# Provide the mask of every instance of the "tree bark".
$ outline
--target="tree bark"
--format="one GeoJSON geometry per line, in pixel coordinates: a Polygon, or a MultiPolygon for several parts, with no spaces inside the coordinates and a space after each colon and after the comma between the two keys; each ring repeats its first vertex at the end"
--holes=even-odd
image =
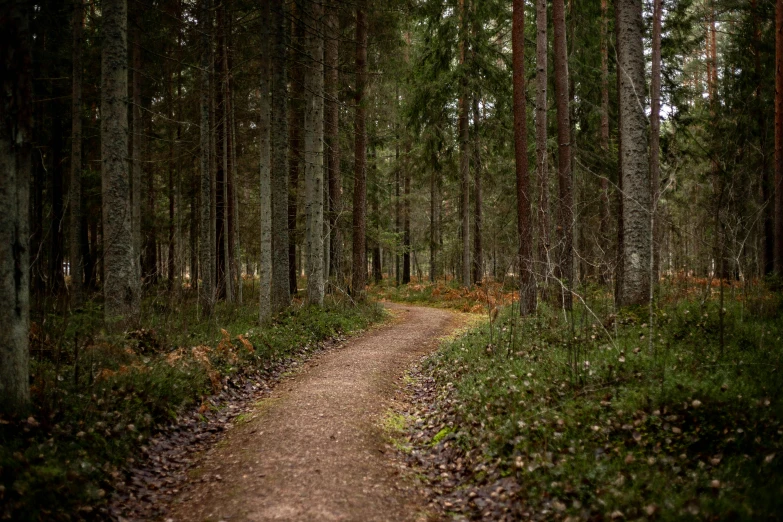
{"type": "Polygon", "coordinates": [[[572,306],[571,288],[573,284],[573,200],[571,162],[571,129],[569,107],[569,92],[565,14],[564,0],[553,0],[554,60],[556,106],[557,110],[558,164],[558,184],[559,188],[558,209],[558,237],[557,276],[561,282],[562,306],[569,311],[572,306]]]}
{"type": "Polygon", "coordinates": [[[199,269],[201,280],[199,296],[203,314],[206,318],[212,315],[215,297],[214,284],[214,243],[212,239],[212,232],[214,227],[212,219],[212,175],[210,165],[210,79],[210,36],[211,32],[210,13],[211,0],[200,0],[201,57],[200,88],[200,230],[199,253],[199,269]]]}
{"type": "Polygon", "coordinates": [[[548,130],[547,125],[547,88],[548,78],[547,55],[548,50],[547,31],[547,0],[536,0],[536,104],[535,111],[536,141],[536,163],[538,182],[538,266],[542,273],[539,277],[543,283],[542,287],[546,289],[551,270],[550,253],[549,180],[547,164],[548,160],[547,147],[548,130]]]}
{"type": "Polygon", "coordinates": [[[775,142],[774,146],[775,154],[775,171],[774,180],[775,188],[774,195],[775,220],[774,243],[775,247],[774,264],[775,273],[783,277],[783,0],[776,0],[775,32],[776,36],[775,81],[775,142]]]}
{"type": "Polygon", "coordinates": [[[141,50],[140,15],[136,13],[133,31],[133,38],[132,61],[133,65],[132,76],[132,132],[131,141],[132,157],[131,190],[130,198],[131,202],[131,221],[133,254],[138,261],[139,271],[138,277],[141,278],[142,237],[141,224],[141,203],[142,165],[141,161],[142,149],[143,124],[141,106],[141,69],[142,65],[141,56],[141,50]]]}
{"type": "Polygon", "coordinates": [[[439,267],[438,263],[439,245],[440,205],[440,165],[436,146],[433,145],[431,152],[430,200],[430,280],[434,283],[439,275],[439,267]]]}
{"type": "Polygon", "coordinates": [[[322,9],[321,0],[308,0],[307,5],[307,13],[308,29],[305,43],[308,65],[305,71],[305,128],[304,151],[305,168],[307,275],[307,299],[309,304],[321,306],[324,300],[323,217],[323,198],[324,188],[323,184],[324,90],[323,64],[324,54],[324,39],[321,29],[322,9]]]}
{"type": "Polygon", "coordinates": [[[295,295],[298,289],[297,284],[298,275],[297,266],[297,243],[299,242],[298,217],[299,180],[303,164],[303,148],[302,137],[304,122],[304,67],[302,60],[306,24],[303,11],[304,5],[307,0],[294,0],[291,5],[294,10],[292,14],[292,42],[289,48],[291,96],[289,98],[289,175],[288,216],[289,238],[289,276],[290,294],[295,295]]]}
{"type": "Polygon", "coordinates": [[[653,271],[652,275],[654,280],[658,279],[660,260],[660,228],[657,209],[659,200],[660,168],[660,108],[661,86],[661,48],[662,0],[654,0],[653,7],[652,56],[650,94],[651,105],[650,126],[650,178],[652,202],[651,207],[653,222],[653,271]]]}
{"type": "Polygon", "coordinates": [[[482,186],[481,181],[482,169],[479,131],[480,119],[478,97],[474,95],[472,103],[473,104],[474,134],[473,138],[474,142],[473,159],[474,157],[474,221],[473,264],[473,280],[476,285],[481,284],[483,278],[484,270],[482,237],[482,186]]]}
{"type": "Polygon", "coordinates": [[[641,4],[634,0],[617,0],[618,50],[618,74],[620,78],[619,100],[620,104],[621,166],[623,178],[623,265],[624,269],[620,305],[644,304],[649,298],[650,243],[651,239],[650,218],[651,205],[649,162],[647,135],[647,122],[644,109],[645,66],[642,44],[642,33],[641,4]]]}
{"type": "Polygon", "coordinates": [[[467,25],[467,11],[466,0],[459,0],[460,16],[460,51],[459,62],[462,69],[460,80],[460,88],[458,104],[458,128],[460,155],[461,203],[460,213],[462,238],[462,266],[461,282],[463,287],[470,287],[471,277],[470,216],[470,151],[468,121],[468,92],[466,63],[468,42],[467,25]]]}
{"type": "MultiPolygon", "coordinates": [[[[608,60],[608,0],[601,0],[601,91],[600,130],[599,143],[603,161],[608,163],[609,155],[609,83],[608,60]]],[[[602,255],[599,277],[600,283],[606,283],[609,279],[610,242],[609,231],[611,215],[609,192],[608,168],[604,168],[600,178],[601,194],[600,227],[599,236],[602,243],[602,255]]]]}
{"type": "Polygon", "coordinates": [[[29,331],[29,200],[32,142],[32,75],[31,52],[32,42],[29,20],[30,8],[25,0],[6,0],[2,4],[0,19],[0,82],[3,94],[0,104],[0,185],[0,208],[4,209],[0,216],[0,316],[4,323],[0,340],[0,412],[12,414],[23,414],[30,404],[28,335],[29,331]]]}
{"type": "Polygon", "coordinates": [[[128,148],[127,85],[127,0],[104,0],[102,7],[103,46],[102,51],[101,134],[104,267],[105,271],[104,290],[105,299],[104,316],[107,325],[113,329],[135,323],[138,318],[139,306],[139,287],[138,272],[131,230],[128,164],[126,158],[128,148]]]}
{"type": "Polygon", "coordinates": [[[356,75],[355,98],[355,118],[354,129],[355,135],[354,156],[353,227],[352,250],[353,271],[352,276],[352,285],[353,295],[359,300],[364,300],[367,270],[367,263],[365,249],[366,229],[366,110],[364,97],[367,79],[367,44],[368,36],[367,31],[366,8],[367,4],[366,0],[358,0],[356,15],[356,40],[355,69],[356,75]]]}
{"type": "MultiPolygon", "coordinates": [[[[271,180],[271,152],[270,141],[271,105],[270,78],[271,46],[270,41],[272,35],[268,24],[262,24],[262,31],[260,61],[259,109],[260,161],[260,249],[259,270],[260,274],[259,287],[259,322],[262,326],[270,321],[272,313],[272,285],[273,277],[272,268],[273,264],[272,247],[272,203],[271,180]]],[[[261,18],[267,21],[270,17],[270,4],[276,0],[261,0],[261,18]]]]}
{"type": "Polygon", "coordinates": [[[403,171],[403,268],[402,281],[404,285],[410,283],[411,277],[411,222],[410,218],[411,212],[411,204],[410,199],[411,183],[410,160],[411,146],[410,141],[406,135],[406,140],[404,144],[403,171]]]}
{"type": "Polygon", "coordinates": [[[82,305],[84,294],[84,261],[81,242],[83,221],[82,204],[82,182],[81,178],[82,168],[82,69],[83,23],[84,15],[83,0],[74,0],[74,7],[72,15],[72,93],[71,114],[72,120],[71,145],[71,166],[69,196],[70,216],[69,229],[69,249],[71,284],[71,309],[77,309],[82,305]]]}
{"type": "Polygon", "coordinates": [[[533,246],[530,189],[527,150],[527,116],[524,53],[525,49],[524,34],[524,0],[513,0],[512,37],[513,98],[514,124],[515,168],[516,173],[518,226],[519,242],[518,256],[520,279],[520,315],[529,315],[535,311],[536,301],[536,291],[533,267],[533,246]]]}
{"type": "Polygon", "coordinates": [[[271,18],[274,30],[271,69],[271,131],[272,163],[271,186],[272,208],[272,255],[273,259],[272,296],[272,310],[274,314],[290,305],[289,262],[288,250],[289,244],[288,215],[288,138],[287,61],[288,29],[287,24],[288,16],[286,4],[282,2],[271,1],[271,18]]]}
{"type": "Polygon", "coordinates": [[[342,184],[340,164],[339,120],[339,23],[338,12],[339,6],[337,0],[328,0],[328,5],[326,9],[324,29],[326,35],[324,56],[325,70],[324,99],[325,123],[326,166],[328,181],[329,205],[330,249],[330,275],[335,278],[337,285],[343,285],[343,269],[342,265],[343,249],[342,229],[340,215],[342,211],[342,184]]]}

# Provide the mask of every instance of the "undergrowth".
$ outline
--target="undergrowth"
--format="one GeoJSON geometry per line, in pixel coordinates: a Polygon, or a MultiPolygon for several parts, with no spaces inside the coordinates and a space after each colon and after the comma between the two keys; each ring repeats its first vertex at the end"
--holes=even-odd
{"type": "Polygon", "coordinates": [[[737,291],[726,298],[721,319],[717,289],[666,299],[654,311],[653,344],[647,307],[609,313],[611,307],[594,295],[590,309],[578,302],[569,314],[543,303],[534,317],[520,319],[512,306],[504,308],[492,326],[487,323],[448,343],[426,362],[426,368],[449,399],[439,402],[463,455],[478,454],[481,462],[470,478],[475,485],[511,476],[520,486],[513,502],[527,513],[554,519],[639,518],[776,519],[783,510],[783,381],[781,377],[783,320],[780,295],[764,291],[737,291]]]}
{"type": "Polygon", "coordinates": [[[232,375],[262,371],[304,346],[357,331],[382,318],[384,311],[376,305],[348,306],[328,298],[324,309],[295,306],[278,316],[271,325],[258,327],[256,300],[249,298],[245,307],[219,304],[211,321],[200,321],[196,303],[191,299],[165,301],[165,309],[153,299],[146,301],[143,327],[120,335],[103,333],[100,307],[90,304],[74,315],[37,317],[31,328],[31,390],[33,409],[25,419],[0,419],[0,518],[14,520],[73,520],[101,518],[99,508],[107,497],[114,479],[156,428],[174,419],[187,408],[198,406],[209,395],[219,390],[232,375]]]}

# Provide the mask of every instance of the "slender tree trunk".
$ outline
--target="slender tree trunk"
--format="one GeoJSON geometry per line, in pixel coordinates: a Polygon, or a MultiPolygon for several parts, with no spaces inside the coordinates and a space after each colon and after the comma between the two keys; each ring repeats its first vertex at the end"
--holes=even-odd
{"type": "Polygon", "coordinates": [[[0,82],[3,94],[0,104],[0,182],[3,188],[0,192],[0,205],[3,211],[0,215],[0,315],[4,325],[0,338],[0,412],[12,414],[23,414],[30,404],[28,334],[29,330],[29,198],[31,166],[32,116],[33,111],[32,94],[31,33],[29,23],[30,8],[25,0],[9,0],[3,3],[3,12],[0,16],[0,30],[3,36],[0,42],[0,82]]]}
{"type": "Polygon", "coordinates": [[[403,284],[408,284],[411,279],[411,253],[412,249],[411,242],[411,196],[411,180],[410,161],[411,145],[409,139],[406,134],[406,139],[404,144],[403,173],[403,269],[402,280],[403,284]]]}
{"type": "Polygon", "coordinates": [[[64,214],[64,197],[63,192],[64,170],[64,141],[63,137],[65,133],[64,124],[60,111],[56,110],[52,117],[51,123],[52,129],[51,148],[51,164],[49,170],[51,174],[51,182],[49,188],[50,209],[49,244],[48,288],[52,295],[57,295],[64,284],[63,261],[63,242],[62,225],[64,214]]]}
{"type": "MultiPolygon", "coordinates": [[[[616,90],[618,94],[618,109],[617,113],[618,141],[618,178],[616,194],[617,194],[617,243],[615,277],[615,303],[619,306],[623,302],[622,293],[624,286],[623,282],[625,270],[624,253],[624,193],[622,150],[623,134],[619,131],[622,127],[622,112],[619,108],[620,103],[619,99],[621,88],[621,81],[622,77],[617,47],[619,40],[619,24],[615,23],[615,53],[617,73],[616,76],[616,90]]],[[[615,21],[619,19],[619,3],[614,1],[615,21]]]]}
{"type": "Polygon", "coordinates": [[[326,163],[328,182],[329,203],[330,253],[330,275],[335,278],[337,285],[343,285],[343,274],[342,259],[343,255],[342,230],[340,215],[342,211],[342,183],[340,165],[339,119],[339,20],[338,13],[339,5],[337,0],[329,0],[325,15],[325,31],[326,35],[324,56],[325,68],[325,83],[324,87],[325,97],[324,109],[325,113],[325,133],[326,163]]]}
{"type": "Polygon", "coordinates": [[[371,222],[373,235],[371,256],[372,262],[372,279],[375,284],[382,282],[382,264],[380,239],[381,233],[379,204],[380,206],[380,181],[378,171],[376,146],[373,144],[370,150],[370,165],[372,176],[370,180],[371,192],[370,198],[371,206],[371,222]]]}
{"type": "Polygon", "coordinates": [[[775,32],[776,36],[775,83],[775,170],[774,182],[775,186],[775,198],[774,202],[775,214],[774,249],[775,247],[774,266],[776,275],[783,276],[783,0],[776,0],[775,32]]]}
{"type": "Polygon", "coordinates": [[[110,327],[119,328],[137,322],[139,309],[139,280],[131,230],[128,165],[126,158],[128,147],[127,84],[127,0],[104,0],[102,7],[103,22],[101,127],[104,263],[105,270],[104,291],[105,297],[104,312],[105,320],[110,327]]]}
{"type": "Polygon", "coordinates": [[[323,62],[324,56],[324,39],[321,29],[322,7],[320,0],[308,0],[307,5],[307,18],[309,26],[305,41],[308,65],[305,71],[305,130],[304,149],[305,171],[307,271],[308,290],[307,299],[310,304],[321,306],[324,300],[323,219],[323,195],[324,191],[323,180],[324,92],[323,62]]]}
{"type": "Polygon", "coordinates": [[[473,102],[474,136],[474,149],[473,153],[474,161],[474,234],[473,257],[473,279],[476,284],[481,284],[483,279],[484,269],[482,237],[482,188],[481,183],[482,169],[480,145],[479,131],[480,119],[478,97],[474,95],[473,102]]]}
{"type": "Polygon", "coordinates": [[[527,152],[527,116],[525,74],[524,53],[525,49],[524,34],[524,0],[514,0],[513,7],[512,37],[514,134],[518,224],[519,243],[518,256],[520,279],[520,314],[524,316],[534,312],[536,305],[536,291],[533,267],[533,247],[530,185],[527,152]]]}
{"type": "Polygon", "coordinates": [[[169,49],[165,70],[165,77],[167,100],[166,99],[169,122],[167,123],[168,137],[168,188],[168,229],[167,278],[167,284],[170,291],[174,289],[176,271],[175,256],[176,247],[175,224],[176,188],[175,179],[176,165],[175,160],[175,146],[177,142],[176,128],[174,124],[175,116],[171,65],[174,59],[173,52],[169,49]]]}
{"type": "Polygon", "coordinates": [[[652,204],[651,209],[653,221],[653,280],[657,280],[660,266],[660,227],[658,223],[657,208],[660,195],[659,187],[660,173],[660,113],[661,69],[661,36],[662,14],[662,0],[654,0],[653,6],[652,57],[650,97],[651,103],[650,128],[650,177],[652,204]]]}
{"type": "Polygon", "coordinates": [[[288,248],[289,244],[288,215],[288,139],[287,60],[288,30],[287,26],[288,14],[286,4],[282,2],[271,1],[271,18],[274,29],[271,68],[271,157],[272,172],[271,177],[272,218],[272,311],[277,312],[287,307],[290,303],[289,266],[288,248]]]}
{"type": "Polygon", "coordinates": [[[131,205],[131,222],[133,255],[140,270],[136,277],[141,278],[141,266],[142,244],[141,217],[142,151],[143,126],[141,92],[141,69],[142,65],[141,52],[140,14],[136,14],[133,32],[133,39],[132,60],[133,64],[132,77],[132,133],[131,140],[132,158],[131,191],[130,197],[131,205]]]}
{"type": "Polygon", "coordinates": [[[353,227],[352,250],[353,271],[352,276],[352,287],[354,296],[361,301],[365,298],[366,270],[367,263],[365,250],[366,228],[366,108],[364,99],[367,80],[367,44],[368,36],[367,31],[366,8],[367,4],[366,0],[358,0],[356,15],[356,44],[355,67],[356,75],[355,98],[355,121],[354,128],[355,136],[354,155],[353,227]]]}
{"type": "Polygon", "coordinates": [[[78,309],[83,304],[84,282],[84,261],[81,244],[83,220],[82,205],[82,182],[81,178],[82,166],[82,65],[83,23],[84,15],[83,0],[74,0],[74,8],[72,16],[72,97],[71,170],[69,194],[70,218],[69,256],[70,260],[71,288],[71,309],[78,309]]]}
{"type": "Polygon", "coordinates": [[[618,50],[618,74],[620,78],[619,100],[620,104],[621,166],[623,178],[622,190],[624,235],[623,250],[624,269],[620,305],[644,304],[649,299],[650,241],[650,179],[646,119],[644,108],[645,65],[642,44],[641,4],[633,0],[617,0],[618,50]]]}
{"type": "MultiPolygon", "coordinates": [[[[460,153],[461,205],[460,213],[462,238],[462,267],[461,282],[463,287],[470,287],[471,281],[471,267],[470,260],[471,256],[470,237],[470,151],[468,121],[468,96],[467,73],[464,69],[461,74],[458,107],[458,129],[460,153]]],[[[467,39],[468,8],[465,4],[467,0],[460,0],[459,4],[460,14],[460,67],[466,68],[467,48],[468,44],[467,39]]]]}
{"type": "MultiPolygon", "coordinates": [[[[603,161],[608,163],[609,155],[609,83],[608,60],[608,0],[601,0],[601,92],[600,131],[599,142],[603,161]]],[[[611,215],[609,192],[608,168],[604,167],[600,180],[601,188],[601,216],[599,236],[602,243],[602,256],[599,277],[600,282],[605,284],[609,278],[610,242],[609,231],[611,215]]]]}
{"type": "Polygon", "coordinates": [[[571,129],[569,107],[569,92],[565,14],[564,0],[553,0],[554,59],[555,79],[555,89],[557,114],[558,160],[558,182],[559,190],[558,213],[558,237],[557,276],[561,279],[562,287],[561,293],[563,306],[570,311],[572,304],[571,288],[573,284],[573,199],[571,163],[571,129]]]}
{"type": "Polygon", "coordinates": [[[215,297],[214,284],[214,242],[212,238],[213,227],[212,214],[212,175],[210,165],[210,148],[211,143],[210,134],[210,36],[211,32],[210,11],[211,0],[201,0],[199,18],[201,34],[200,115],[200,229],[199,252],[199,270],[201,278],[199,297],[202,309],[202,313],[206,318],[212,315],[215,297]]]}
{"type": "Polygon", "coordinates": [[[299,238],[297,222],[298,213],[299,182],[303,163],[302,144],[302,134],[304,123],[304,68],[302,58],[306,25],[303,12],[305,0],[293,0],[292,5],[293,10],[292,43],[289,49],[289,59],[291,63],[291,72],[290,76],[291,94],[289,101],[289,185],[288,208],[289,243],[289,279],[290,291],[292,295],[296,294],[298,274],[297,267],[297,245],[299,238]]]}
{"type": "MultiPolygon", "coordinates": [[[[271,32],[268,24],[263,24],[262,29],[260,65],[259,106],[260,162],[260,250],[259,269],[260,273],[259,288],[259,323],[263,325],[270,321],[272,313],[272,283],[273,279],[272,232],[271,161],[270,132],[271,124],[271,94],[270,90],[271,32]]],[[[266,20],[270,19],[270,4],[276,0],[261,0],[261,11],[262,19],[266,20]]]]}
{"type": "Polygon", "coordinates": [[[438,255],[439,251],[439,238],[440,210],[440,164],[438,158],[438,154],[435,146],[433,146],[431,152],[430,200],[430,280],[434,283],[439,275],[438,255]]]}
{"type": "Polygon", "coordinates": [[[547,28],[547,0],[536,0],[536,99],[535,116],[536,138],[536,163],[538,182],[538,265],[542,273],[539,277],[543,284],[542,291],[547,288],[549,276],[551,271],[550,260],[549,178],[547,164],[548,160],[547,147],[548,130],[547,125],[547,89],[548,77],[547,55],[548,51],[547,28]]]}

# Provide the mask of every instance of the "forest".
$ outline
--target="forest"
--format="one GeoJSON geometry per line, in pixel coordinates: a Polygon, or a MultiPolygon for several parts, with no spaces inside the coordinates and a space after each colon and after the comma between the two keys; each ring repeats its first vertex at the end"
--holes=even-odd
{"type": "Polygon", "coordinates": [[[0,0],[0,321],[7,325],[0,333],[0,520],[135,520],[776,520],[783,503],[783,0],[0,0]]]}

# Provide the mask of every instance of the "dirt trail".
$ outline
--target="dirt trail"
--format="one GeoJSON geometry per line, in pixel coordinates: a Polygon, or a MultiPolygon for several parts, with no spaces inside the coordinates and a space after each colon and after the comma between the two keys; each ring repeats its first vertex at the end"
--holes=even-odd
{"type": "Polygon", "coordinates": [[[169,516],[176,522],[193,521],[389,521],[424,520],[423,502],[409,480],[403,478],[385,455],[382,416],[399,396],[399,381],[404,372],[415,360],[434,348],[439,338],[462,323],[460,316],[448,311],[401,305],[387,305],[397,316],[391,324],[374,329],[341,347],[312,359],[296,374],[284,380],[209,453],[198,471],[203,480],[184,492],[175,503],[169,516]]]}

